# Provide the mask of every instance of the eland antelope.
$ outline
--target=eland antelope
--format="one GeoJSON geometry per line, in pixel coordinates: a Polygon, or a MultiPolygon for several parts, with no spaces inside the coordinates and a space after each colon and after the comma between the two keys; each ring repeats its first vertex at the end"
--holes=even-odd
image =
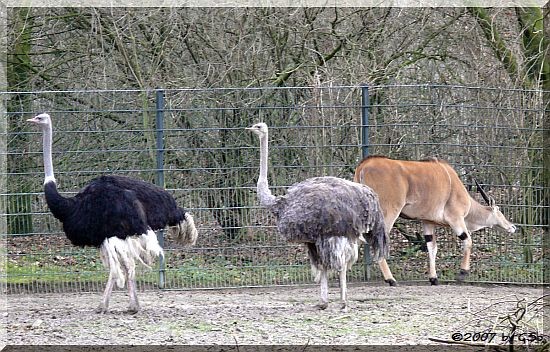
{"type": "MultiPolygon", "coordinates": [[[[447,162],[434,158],[421,161],[411,161],[395,160],[380,156],[369,156],[362,160],[355,170],[354,181],[368,185],[378,194],[385,220],[386,230],[388,234],[397,218],[421,220],[429,257],[429,280],[433,286],[438,284],[435,262],[437,250],[435,226],[449,226],[462,242],[463,257],[460,266],[460,270],[456,277],[457,281],[463,281],[470,271],[470,256],[472,244],[471,232],[484,228],[495,226],[510,233],[515,232],[516,228],[500,211],[493,198],[488,196],[478,184],[478,188],[488,205],[484,206],[470,196],[454,169],[447,162]]],[[[385,281],[395,287],[396,283],[384,257],[378,262],[385,281]]]]}

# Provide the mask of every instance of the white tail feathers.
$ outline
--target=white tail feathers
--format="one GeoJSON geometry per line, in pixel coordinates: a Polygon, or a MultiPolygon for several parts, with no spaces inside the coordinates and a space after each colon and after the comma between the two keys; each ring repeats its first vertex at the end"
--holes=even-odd
{"type": "Polygon", "coordinates": [[[350,240],[349,238],[342,236],[336,236],[325,239],[320,239],[316,242],[314,250],[310,249],[309,252],[312,272],[315,282],[319,283],[322,271],[335,272],[345,271],[351,269],[352,265],[357,261],[359,253],[359,245],[357,240],[350,240]]]}
{"type": "Polygon", "coordinates": [[[154,231],[148,229],[148,232],[141,236],[130,239],[130,246],[136,249],[134,253],[138,255],[141,263],[150,268],[153,263],[154,259],[158,257],[164,257],[163,250],[158,242],[157,235],[154,231]]]}
{"type": "Polygon", "coordinates": [[[169,227],[168,230],[169,234],[175,236],[177,242],[186,245],[195,245],[198,235],[198,233],[194,223],[194,219],[190,213],[185,213],[185,217],[183,221],[174,226],[169,227]]]}
{"type": "MultiPolygon", "coordinates": [[[[135,280],[135,271],[136,261],[150,269],[155,258],[164,256],[163,250],[160,246],[155,232],[150,229],[146,233],[139,236],[130,236],[125,239],[121,239],[117,237],[112,237],[105,239],[100,248],[100,253],[101,259],[105,267],[109,269],[110,278],[114,279],[118,287],[123,288],[126,283],[126,279],[131,280],[135,280]]],[[[192,215],[185,212],[185,217],[183,221],[174,226],[168,228],[168,232],[176,236],[177,241],[185,245],[194,245],[197,239],[198,235],[192,215]]]]}
{"type": "Polygon", "coordinates": [[[110,278],[114,278],[118,287],[123,288],[126,282],[126,277],[130,280],[135,279],[135,269],[136,261],[141,263],[150,269],[155,257],[164,256],[163,251],[158,242],[155,232],[148,229],[147,233],[140,236],[130,236],[125,239],[121,239],[117,237],[112,237],[105,239],[100,248],[100,253],[101,259],[105,267],[109,269],[110,278]]]}

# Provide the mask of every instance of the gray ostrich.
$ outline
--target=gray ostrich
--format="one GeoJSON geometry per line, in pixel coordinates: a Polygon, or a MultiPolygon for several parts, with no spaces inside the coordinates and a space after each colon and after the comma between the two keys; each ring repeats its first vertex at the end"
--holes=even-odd
{"type": "Polygon", "coordinates": [[[359,242],[368,242],[373,250],[375,260],[387,256],[389,248],[389,240],[386,234],[383,215],[380,208],[378,197],[370,188],[358,183],[334,177],[314,177],[291,186],[285,195],[276,197],[270,192],[267,179],[268,159],[268,126],[264,123],[258,123],[246,129],[255,133],[260,139],[260,173],[257,184],[257,192],[260,204],[270,210],[277,218],[277,230],[284,239],[290,242],[304,243],[307,248],[315,281],[320,283],[320,303],[316,306],[320,309],[326,309],[328,305],[328,274],[331,270],[339,272],[341,302],[343,311],[347,309],[346,295],[347,291],[346,272],[357,260],[359,242]]]}

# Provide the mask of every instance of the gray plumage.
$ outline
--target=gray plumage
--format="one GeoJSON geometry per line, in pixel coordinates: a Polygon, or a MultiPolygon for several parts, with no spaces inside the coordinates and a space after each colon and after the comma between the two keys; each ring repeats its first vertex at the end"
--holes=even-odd
{"type": "Polygon", "coordinates": [[[269,190],[267,178],[268,140],[268,128],[263,122],[248,128],[260,137],[260,174],[257,186],[258,196],[261,205],[272,211],[276,218],[278,232],[286,241],[306,244],[314,275],[321,284],[321,302],[319,306],[322,310],[328,306],[328,271],[339,271],[342,305],[346,309],[346,272],[357,259],[359,243],[367,241],[373,250],[375,260],[387,256],[389,249],[389,242],[384,225],[384,220],[377,196],[368,186],[335,177],[314,177],[291,186],[285,195],[278,197],[273,196],[269,190]]]}
{"type": "Polygon", "coordinates": [[[373,249],[375,259],[387,255],[388,248],[384,231],[384,223],[377,196],[372,190],[357,183],[339,178],[327,176],[311,178],[291,186],[288,190],[286,195],[278,197],[276,203],[269,207],[278,219],[277,228],[282,237],[291,242],[315,243],[324,238],[335,236],[343,236],[363,242],[367,240],[373,249]],[[370,234],[365,238],[362,234],[370,234]]]}

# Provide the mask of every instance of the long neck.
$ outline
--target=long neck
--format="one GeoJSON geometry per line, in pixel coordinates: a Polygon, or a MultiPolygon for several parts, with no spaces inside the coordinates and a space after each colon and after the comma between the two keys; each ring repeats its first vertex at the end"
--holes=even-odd
{"type": "Polygon", "coordinates": [[[55,181],[49,181],[44,184],[44,189],[46,201],[48,207],[54,216],[58,219],[63,222],[70,213],[72,206],[75,202],[75,198],[66,198],[59,194],[56,185],[55,181]]]}
{"type": "Polygon", "coordinates": [[[60,195],[57,189],[55,177],[54,176],[52,158],[52,128],[50,123],[43,131],[43,154],[45,174],[44,187],[46,201],[50,210],[56,218],[63,222],[70,212],[74,199],[70,198],[66,198],[60,195]]]}
{"type": "Polygon", "coordinates": [[[268,185],[267,175],[268,163],[268,133],[260,137],[260,172],[257,184],[257,190],[259,201],[262,206],[269,206],[274,205],[276,201],[276,197],[272,195],[268,185]]]}
{"type": "Polygon", "coordinates": [[[43,157],[44,163],[45,177],[44,184],[51,182],[55,182],[52,159],[52,127],[49,123],[43,131],[43,157]]]}

